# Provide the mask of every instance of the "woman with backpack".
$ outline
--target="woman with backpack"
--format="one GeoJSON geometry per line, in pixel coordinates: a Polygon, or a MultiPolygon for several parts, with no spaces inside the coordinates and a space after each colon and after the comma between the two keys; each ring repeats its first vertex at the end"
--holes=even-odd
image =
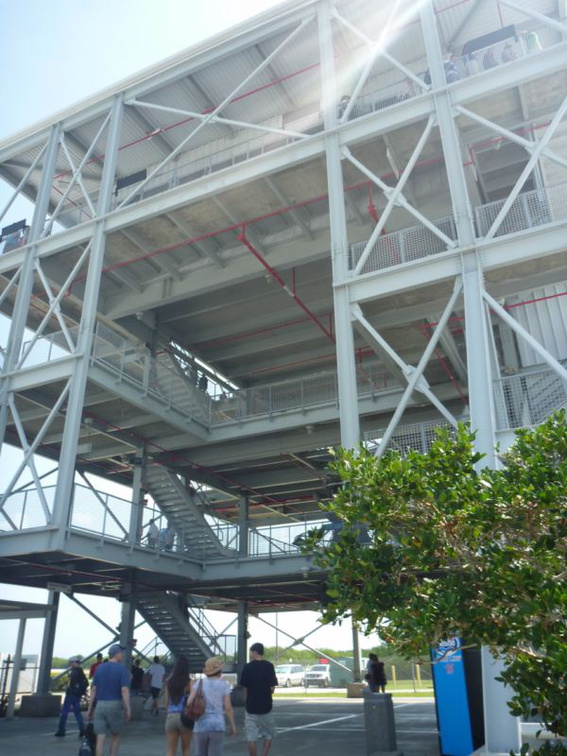
{"type": "Polygon", "coordinates": [[[182,756],[189,756],[192,734],[192,730],[182,724],[181,715],[185,707],[186,701],[191,689],[191,683],[189,675],[189,661],[184,657],[179,657],[176,662],[170,675],[165,681],[164,690],[165,707],[167,712],[165,726],[166,739],[167,745],[166,756],[176,756],[177,752],[179,739],[181,738],[182,756]]]}

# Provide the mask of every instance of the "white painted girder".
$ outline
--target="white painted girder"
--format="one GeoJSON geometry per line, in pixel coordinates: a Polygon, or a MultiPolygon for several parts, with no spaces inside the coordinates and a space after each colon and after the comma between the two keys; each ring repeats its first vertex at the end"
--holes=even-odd
{"type": "MultiPolygon", "coordinates": [[[[351,303],[362,303],[400,292],[418,288],[454,277],[461,272],[461,254],[467,249],[456,249],[414,261],[410,264],[366,274],[351,282],[342,282],[349,288],[351,303]]],[[[488,272],[509,266],[517,266],[521,262],[540,259],[545,266],[545,257],[567,251],[567,246],[565,234],[566,221],[530,229],[505,237],[499,237],[488,241],[478,240],[476,248],[482,257],[484,271],[488,272]]],[[[524,285],[520,280],[517,287],[524,285]]]]}
{"type": "MultiPolygon", "coordinates": [[[[142,219],[166,212],[248,181],[309,160],[324,153],[324,134],[317,134],[303,141],[269,153],[212,175],[203,177],[189,184],[169,190],[152,198],[111,213],[106,224],[108,232],[123,228],[142,219]]],[[[490,76],[475,76],[452,84],[451,97],[454,105],[462,104],[539,77],[567,66],[567,43],[562,43],[516,61],[514,66],[504,66],[490,70],[490,76]]],[[[393,107],[344,124],[340,130],[340,140],[343,145],[353,144],[366,139],[372,134],[385,133],[429,116],[433,111],[433,101],[430,95],[422,95],[398,104],[393,107]]],[[[50,255],[55,251],[88,240],[92,234],[92,221],[41,241],[39,247],[39,256],[50,255]]],[[[0,273],[12,269],[19,264],[17,258],[24,254],[20,249],[0,258],[0,273]]],[[[4,159],[0,149],[0,163],[4,159]]]]}
{"type": "Polygon", "coordinates": [[[112,86],[90,98],[68,108],[43,121],[0,143],[0,164],[19,152],[28,150],[47,138],[52,124],[57,120],[63,120],[63,129],[67,131],[101,116],[109,111],[115,95],[124,92],[126,99],[141,97],[218,61],[219,51],[226,57],[277,34],[313,14],[313,7],[318,0],[289,0],[275,12],[271,11],[256,20],[245,22],[190,48],[191,56],[186,49],[171,57],[168,65],[164,67],[163,61],[112,86]]]}

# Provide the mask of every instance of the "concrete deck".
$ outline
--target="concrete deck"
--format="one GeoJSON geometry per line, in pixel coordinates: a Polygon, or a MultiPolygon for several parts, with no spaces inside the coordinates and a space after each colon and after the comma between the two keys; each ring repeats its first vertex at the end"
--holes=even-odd
{"type": "MultiPolygon", "coordinates": [[[[313,756],[324,751],[325,756],[342,756],[349,754],[366,755],[366,747],[362,699],[290,699],[277,699],[273,705],[279,734],[270,753],[276,756],[313,756]]],[[[10,756],[33,756],[38,753],[44,756],[76,756],[79,747],[78,730],[72,714],[68,721],[68,729],[66,738],[54,738],[57,718],[28,718],[0,719],[0,753],[10,756]]],[[[394,706],[398,749],[408,756],[439,756],[439,749],[434,704],[430,701],[409,698],[395,701],[394,706]]],[[[163,710],[158,717],[150,717],[146,711],[142,720],[133,721],[124,729],[119,756],[154,756],[165,753],[164,714],[163,710]]],[[[226,755],[247,753],[243,727],[244,709],[236,708],[237,735],[233,738],[226,736],[224,751],[226,755]]]]}

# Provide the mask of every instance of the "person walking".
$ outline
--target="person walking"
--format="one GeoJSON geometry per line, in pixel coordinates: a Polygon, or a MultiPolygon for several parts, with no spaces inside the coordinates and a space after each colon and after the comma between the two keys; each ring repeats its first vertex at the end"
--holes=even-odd
{"type": "Polygon", "coordinates": [[[257,756],[257,738],[264,739],[262,756],[268,756],[276,731],[272,710],[273,703],[272,698],[274,690],[278,683],[273,664],[263,658],[264,654],[264,645],[258,642],[251,645],[250,649],[251,661],[244,666],[241,676],[240,683],[245,690],[245,723],[246,737],[250,756],[257,756]]]}
{"type": "Polygon", "coordinates": [[[103,662],[103,657],[102,653],[98,652],[96,656],[96,661],[90,666],[89,675],[89,680],[92,680],[96,671],[96,670],[103,662]]]}
{"type": "Polygon", "coordinates": [[[369,653],[369,662],[367,666],[367,676],[368,684],[372,692],[378,692],[385,693],[385,689],[387,682],[384,665],[375,653],[369,653]]]}
{"type": "Polygon", "coordinates": [[[150,686],[152,701],[151,714],[158,716],[159,714],[159,704],[158,700],[163,685],[163,681],[165,674],[165,669],[161,663],[159,656],[154,656],[153,662],[148,669],[147,673],[150,678],[150,686]]]}
{"type": "Polygon", "coordinates": [[[80,657],[71,657],[69,661],[70,666],[68,683],[61,712],[57,731],[54,735],[57,737],[64,737],[66,734],[66,723],[69,712],[72,710],[79,726],[79,737],[82,737],[85,731],[85,727],[80,705],[82,696],[86,693],[88,686],[88,682],[81,665],[81,661],[80,657]]]}
{"type": "Polygon", "coordinates": [[[212,656],[206,661],[203,673],[205,677],[194,684],[187,703],[190,704],[195,697],[202,691],[205,701],[205,713],[195,722],[194,731],[196,746],[195,756],[222,756],[223,750],[224,733],[226,728],[224,715],[228,719],[231,736],[236,734],[236,729],[233,710],[230,695],[230,686],[222,677],[223,660],[212,656]]]}
{"type": "Polygon", "coordinates": [[[184,657],[180,657],[176,662],[172,671],[164,685],[164,700],[167,714],[165,726],[166,740],[167,745],[166,756],[176,756],[178,748],[179,739],[181,738],[182,756],[189,756],[192,733],[191,728],[185,727],[181,721],[181,715],[185,707],[188,695],[191,690],[191,683],[189,675],[189,661],[184,657]]]}
{"type": "Polygon", "coordinates": [[[140,659],[137,658],[131,668],[131,680],[130,687],[132,696],[136,697],[142,694],[145,674],[143,669],[141,667],[140,659]]]}
{"type": "Polygon", "coordinates": [[[92,681],[88,714],[89,721],[93,719],[94,711],[94,730],[97,737],[96,746],[96,756],[103,756],[104,750],[104,745],[107,734],[111,734],[110,749],[110,756],[117,756],[122,731],[124,726],[130,719],[129,675],[125,667],[122,663],[123,653],[126,649],[118,644],[114,644],[108,649],[109,660],[98,667],[92,681]]]}

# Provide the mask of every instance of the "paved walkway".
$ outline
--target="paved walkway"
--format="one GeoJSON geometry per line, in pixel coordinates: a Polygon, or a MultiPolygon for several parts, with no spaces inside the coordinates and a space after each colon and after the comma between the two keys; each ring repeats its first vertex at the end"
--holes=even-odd
{"type": "MultiPolygon", "coordinates": [[[[271,756],[313,756],[324,752],[325,756],[344,756],[350,754],[363,756],[367,753],[365,737],[363,703],[361,699],[280,699],[275,701],[274,708],[279,735],[271,751],[271,756]]],[[[16,718],[12,720],[0,719],[0,753],[10,756],[76,756],[79,748],[78,730],[72,714],[68,721],[68,735],[64,738],[54,738],[57,718],[16,718]]],[[[432,702],[415,699],[398,700],[394,703],[398,748],[407,756],[439,756],[434,706],[432,702]]],[[[165,753],[164,711],[157,717],[151,717],[146,712],[142,720],[131,722],[124,730],[119,756],[158,756],[165,753]]],[[[247,755],[243,726],[244,712],[239,706],[236,711],[237,735],[233,738],[226,735],[224,753],[228,756],[247,755]]]]}

